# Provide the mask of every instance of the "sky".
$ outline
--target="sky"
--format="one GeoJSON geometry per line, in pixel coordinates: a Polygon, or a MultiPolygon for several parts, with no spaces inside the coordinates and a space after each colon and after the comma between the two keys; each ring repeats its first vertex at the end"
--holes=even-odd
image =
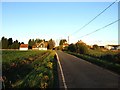
{"type": "Polygon", "coordinates": [[[74,43],[78,41],[79,40],[81,40],[89,45],[96,44],[100,45],[113,44],[118,44],[118,23],[116,23],[108,27],[90,35],[82,38],[80,37],[89,33],[106,25],[118,19],[118,2],[113,5],[101,15],[97,18],[91,23],[83,29],[79,31],[78,30],[84,25],[87,23],[102,11],[112,3],[113,2],[2,2],[2,33],[0,33],[1,38],[3,36],[7,38],[13,38],[13,40],[17,40],[21,42],[28,43],[29,38],[30,39],[34,39],[38,38],[47,40],[51,39],[55,40],[56,44],[58,44],[60,39],[68,39],[68,35],[69,37],[69,43],[74,43]],[[73,33],[77,31],[78,31],[77,33],[73,33]]]}

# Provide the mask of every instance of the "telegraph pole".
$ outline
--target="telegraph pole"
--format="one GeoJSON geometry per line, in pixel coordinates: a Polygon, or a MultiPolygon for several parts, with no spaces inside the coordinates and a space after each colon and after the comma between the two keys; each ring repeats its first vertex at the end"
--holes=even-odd
{"type": "Polygon", "coordinates": [[[68,45],[69,43],[69,35],[68,37],[68,45]]]}

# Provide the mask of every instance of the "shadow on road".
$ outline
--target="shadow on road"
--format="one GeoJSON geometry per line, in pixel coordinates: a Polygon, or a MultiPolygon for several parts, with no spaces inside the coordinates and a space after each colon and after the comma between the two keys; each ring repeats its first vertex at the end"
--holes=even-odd
{"type": "Polygon", "coordinates": [[[57,88],[57,90],[59,89],[59,81],[58,68],[57,59],[55,54],[54,59],[54,61],[53,66],[54,64],[53,69],[54,67],[53,71],[54,79],[53,88],[57,88]]]}

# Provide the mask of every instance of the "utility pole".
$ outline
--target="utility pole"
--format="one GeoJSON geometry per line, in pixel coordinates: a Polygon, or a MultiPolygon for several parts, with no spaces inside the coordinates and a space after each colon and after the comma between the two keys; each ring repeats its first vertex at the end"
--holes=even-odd
{"type": "Polygon", "coordinates": [[[68,37],[68,45],[69,43],[69,35],[68,37]]]}

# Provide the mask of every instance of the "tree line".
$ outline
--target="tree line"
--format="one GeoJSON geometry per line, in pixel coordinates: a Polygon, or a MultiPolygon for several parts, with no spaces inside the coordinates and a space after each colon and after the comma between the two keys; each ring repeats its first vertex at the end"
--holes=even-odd
{"type": "Polygon", "coordinates": [[[4,37],[2,37],[0,41],[0,48],[3,49],[19,49],[21,43],[24,44],[24,42],[20,42],[22,43],[18,42],[18,40],[13,41],[13,39],[12,38],[8,38],[8,39],[4,37]]]}
{"type": "Polygon", "coordinates": [[[44,43],[46,44],[46,48],[48,49],[52,49],[55,48],[55,41],[51,39],[48,41],[47,41],[44,39],[34,39],[36,40],[32,39],[29,39],[28,44],[28,48],[31,49],[33,48],[31,47],[37,43],[45,42],[44,43]]]}
{"type": "MultiPolygon", "coordinates": [[[[8,39],[3,36],[0,41],[0,49],[19,49],[21,44],[24,44],[24,42],[20,42],[22,43],[18,42],[18,40],[13,41],[13,39],[12,38],[8,38],[8,39]]],[[[29,39],[28,44],[28,49],[32,49],[32,46],[36,44],[37,43],[41,43],[42,41],[46,42],[47,48],[48,49],[53,49],[55,47],[55,43],[54,40],[50,39],[49,41],[45,41],[45,39],[29,39]]]]}
{"type": "Polygon", "coordinates": [[[92,48],[81,40],[74,44],[73,43],[69,44],[68,45],[68,46],[63,47],[64,44],[68,42],[67,41],[66,39],[61,39],[59,43],[59,47],[56,49],[63,50],[64,50],[77,53],[83,54],[87,54],[89,49],[98,50],[101,48],[96,44],[94,44],[92,48]]]}

